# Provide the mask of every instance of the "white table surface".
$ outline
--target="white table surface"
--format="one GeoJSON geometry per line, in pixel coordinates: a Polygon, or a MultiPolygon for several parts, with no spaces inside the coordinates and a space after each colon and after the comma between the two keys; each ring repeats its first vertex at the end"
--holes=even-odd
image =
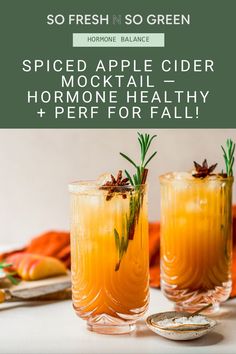
{"type": "MultiPolygon", "coordinates": [[[[127,335],[101,335],[87,331],[85,322],[76,316],[72,308],[72,305],[70,300],[54,303],[50,303],[24,304],[20,303],[0,305],[0,353],[5,354],[22,353],[39,354],[57,353],[70,354],[74,353],[79,354],[95,353],[108,354],[115,353],[119,354],[138,353],[176,353],[186,354],[193,353],[198,353],[231,354],[236,353],[236,333],[235,329],[236,325],[236,299],[227,302],[222,308],[220,315],[217,316],[219,323],[213,332],[202,338],[188,342],[175,342],[162,338],[150,331],[142,320],[139,324],[136,331],[127,335]]],[[[159,290],[151,289],[151,301],[148,313],[153,313],[160,312],[172,309],[172,305],[166,300],[159,290]]]]}

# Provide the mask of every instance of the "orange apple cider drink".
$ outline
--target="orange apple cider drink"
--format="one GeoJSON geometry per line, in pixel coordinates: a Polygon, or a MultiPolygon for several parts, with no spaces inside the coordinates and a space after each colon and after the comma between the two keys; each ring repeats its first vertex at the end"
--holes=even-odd
{"type": "Polygon", "coordinates": [[[112,333],[117,331],[123,333],[131,330],[133,324],[146,310],[148,305],[149,291],[148,229],[147,208],[145,186],[142,186],[142,205],[139,212],[139,219],[134,232],[133,239],[129,240],[126,233],[130,204],[135,196],[136,191],[122,191],[122,188],[108,201],[106,188],[102,190],[90,183],[76,183],[70,185],[71,197],[71,243],[73,300],[74,308],[79,316],[88,320],[88,326],[95,331],[112,333]]]}
{"type": "Polygon", "coordinates": [[[135,328],[135,322],[142,317],[147,309],[149,300],[149,283],[148,226],[146,183],[148,171],[146,167],[156,153],[147,154],[152,141],[156,136],[138,133],[138,140],[140,147],[140,162],[136,163],[125,154],[120,153],[135,169],[135,173],[131,174],[125,169],[126,178],[122,178],[122,173],[120,169],[116,178],[111,174],[102,177],[96,182],[77,182],[70,184],[69,189],[71,193],[71,229],[72,285],[73,303],[76,313],[81,317],[87,320],[88,329],[105,334],[114,334],[127,333],[135,328]]]}
{"type": "Polygon", "coordinates": [[[216,311],[221,303],[229,297],[231,290],[232,231],[232,188],[233,178],[221,175],[210,175],[203,178],[196,178],[190,173],[169,173],[160,177],[161,187],[161,287],[167,298],[174,302],[177,309],[192,311],[212,302],[212,311],[216,311]]]}

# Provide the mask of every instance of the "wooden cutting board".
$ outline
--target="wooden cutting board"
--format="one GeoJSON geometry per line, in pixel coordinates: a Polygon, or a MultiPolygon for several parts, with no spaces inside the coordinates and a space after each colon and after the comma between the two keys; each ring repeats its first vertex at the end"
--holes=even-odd
{"type": "Polygon", "coordinates": [[[63,299],[71,297],[71,279],[69,271],[68,274],[60,276],[34,281],[22,281],[17,285],[11,285],[10,287],[2,289],[5,293],[5,301],[13,301],[44,300],[63,299]]]}

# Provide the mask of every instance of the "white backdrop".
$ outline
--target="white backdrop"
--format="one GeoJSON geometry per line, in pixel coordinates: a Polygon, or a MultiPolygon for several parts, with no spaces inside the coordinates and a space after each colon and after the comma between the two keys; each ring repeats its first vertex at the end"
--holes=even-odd
{"type": "MultiPolygon", "coordinates": [[[[130,168],[123,158],[119,156],[120,150],[137,159],[139,151],[137,143],[136,130],[57,130],[53,129],[43,130],[15,130],[0,130],[0,241],[2,245],[9,243],[23,243],[27,241],[33,236],[50,229],[68,230],[69,226],[69,198],[67,187],[69,182],[78,179],[94,179],[103,172],[115,172],[119,169],[130,168]]],[[[159,136],[155,143],[158,154],[154,161],[150,164],[149,179],[149,211],[150,219],[155,221],[159,216],[159,190],[158,175],[173,170],[191,170],[193,160],[201,162],[206,157],[210,163],[219,162],[219,168],[224,167],[221,146],[229,136],[236,142],[236,130],[190,130],[177,129],[173,130],[144,130],[151,133],[155,133],[159,136]]],[[[236,194],[234,189],[234,200],[236,203],[236,194]]]]}

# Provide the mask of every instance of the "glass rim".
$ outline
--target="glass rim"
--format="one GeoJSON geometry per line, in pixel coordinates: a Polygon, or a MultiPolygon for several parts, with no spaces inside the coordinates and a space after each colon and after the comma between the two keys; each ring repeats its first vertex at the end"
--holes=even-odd
{"type": "Polygon", "coordinates": [[[160,183],[169,183],[173,182],[178,183],[178,182],[182,183],[184,182],[193,184],[197,182],[205,183],[216,182],[222,183],[223,182],[229,182],[233,183],[234,181],[234,177],[232,176],[223,176],[219,174],[212,174],[212,176],[209,176],[204,178],[200,178],[194,177],[190,172],[188,177],[183,176],[183,178],[177,178],[177,176],[172,175],[174,174],[178,175],[187,173],[189,172],[183,171],[173,171],[165,173],[159,176],[160,183]],[[213,177],[214,178],[209,178],[209,177],[213,177]]]}
{"type": "Polygon", "coordinates": [[[139,188],[144,189],[147,185],[147,183],[133,186],[131,184],[127,185],[119,185],[121,186],[114,185],[106,186],[101,185],[95,180],[77,180],[69,183],[68,186],[69,192],[75,192],[73,193],[80,192],[85,192],[91,190],[97,190],[99,189],[105,191],[110,189],[111,188],[117,188],[122,194],[122,191],[130,191],[134,190],[135,192],[137,188],[139,188]]]}

